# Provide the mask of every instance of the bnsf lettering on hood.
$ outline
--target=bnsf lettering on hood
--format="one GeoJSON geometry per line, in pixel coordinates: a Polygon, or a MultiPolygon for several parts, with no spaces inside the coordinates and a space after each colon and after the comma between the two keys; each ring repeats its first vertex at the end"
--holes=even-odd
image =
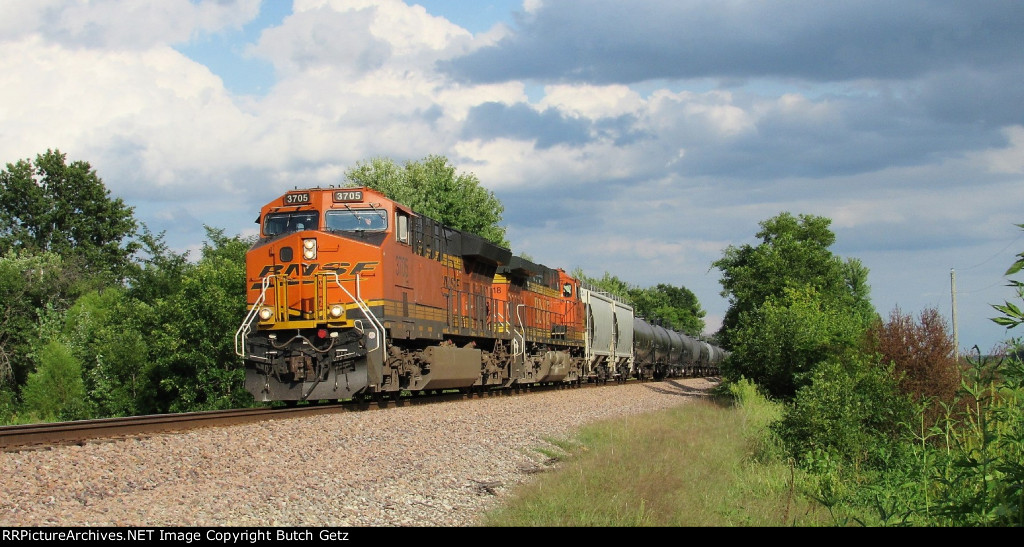
{"type": "Polygon", "coordinates": [[[372,262],[360,262],[353,264],[346,262],[331,262],[322,265],[318,263],[282,265],[266,265],[257,277],[263,278],[269,275],[278,275],[282,274],[288,277],[309,276],[313,275],[319,271],[325,271],[334,272],[339,275],[356,275],[360,273],[374,271],[379,262],[376,261],[372,262]]]}

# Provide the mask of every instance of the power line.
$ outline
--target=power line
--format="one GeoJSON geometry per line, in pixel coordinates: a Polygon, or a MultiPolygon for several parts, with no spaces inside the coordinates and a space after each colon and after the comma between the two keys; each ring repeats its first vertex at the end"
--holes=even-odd
{"type": "Polygon", "coordinates": [[[964,271],[969,271],[979,267],[986,264],[994,259],[999,256],[1012,246],[1018,242],[1024,235],[1024,231],[1022,231],[1014,240],[1009,243],[1002,249],[991,256],[987,259],[973,266],[966,268],[958,268],[959,270],[964,271]]]}

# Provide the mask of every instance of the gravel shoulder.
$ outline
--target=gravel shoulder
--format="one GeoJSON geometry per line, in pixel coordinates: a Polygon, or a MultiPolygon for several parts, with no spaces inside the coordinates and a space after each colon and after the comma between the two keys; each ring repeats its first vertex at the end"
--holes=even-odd
{"type": "Polygon", "coordinates": [[[325,527],[388,526],[473,527],[483,512],[496,507],[516,484],[537,479],[546,462],[537,448],[548,445],[545,439],[568,438],[585,423],[673,407],[706,396],[715,383],[709,378],[688,379],[577,389],[265,422],[31,451],[0,454],[0,526],[130,526],[135,527],[312,526],[325,527]]]}

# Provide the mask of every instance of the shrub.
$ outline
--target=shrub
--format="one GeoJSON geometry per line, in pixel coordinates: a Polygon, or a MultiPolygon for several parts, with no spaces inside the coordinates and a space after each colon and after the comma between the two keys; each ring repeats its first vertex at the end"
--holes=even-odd
{"type": "Polygon", "coordinates": [[[952,404],[961,383],[961,378],[957,352],[944,319],[935,308],[929,308],[922,311],[916,324],[912,315],[902,313],[897,307],[890,314],[888,322],[878,321],[869,331],[869,351],[878,352],[883,363],[891,363],[901,392],[910,395],[913,401],[924,406],[924,417],[925,427],[930,427],[945,413],[945,407],[952,404]]]}
{"type": "Polygon", "coordinates": [[[900,445],[909,439],[909,432],[904,425],[913,416],[913,407],[908,398],[900,393],[889,370],[863,354],[851,353],[821,362],[813,370],[808,384],[799,389],[777,430],[793,457],[806,466],[813,467],[818,459],[829,461],[828,467],[848,466],[850,471],[887,468],[904,452],[900,445]]]}

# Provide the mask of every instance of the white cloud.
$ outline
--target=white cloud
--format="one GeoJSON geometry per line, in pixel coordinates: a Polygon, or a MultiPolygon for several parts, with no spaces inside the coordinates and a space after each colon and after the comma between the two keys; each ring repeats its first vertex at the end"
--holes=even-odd
{"type": "Polygon", "coordinates": [[[725,91],[713,91],[705,93],[683,92],[676,93],[666,90],[654,92],[648,101],[647,125],[660,134],[669,134],[676,138],[682,135],[687,135],[689,139],[705,140],[714,136],[728,138],[754,130],[755,117],[741,107],[734,104],[732,93],[725,91]]]}
{"type": "Polygon", "coordinates": [[[638,111],[642,106],[642,99],[638,93],[623,85],[596,86],[590,85],[551,85],[544,88],[545,95],[538,105],[542,108],[552,107],[575,116],[590,118],[614,117],[633,113],[638,111]]]}
{"type": "Polygon", "coordinates": [[[989,150],[971,155],[984,165],[987,170],[994,173],[1009,174],[1024,174],[1024,126],[1016,125],[1002,129],[1009,143],[1005,148],[989,150]]]}
{"type": "MultiPolygon", "coordinates": [[[[716,274],[706,271],[726,245],[751,241],[759,222],[782,211],[828,215],[844,249],[864,250],[882,311],[897,297],[908,311],[925,302],[902,262],[986,264],[977,284],[998,286],[1008,261],[990,258],[1012,238],[1024,197],[1024,127],[1017,118],[984,122],[1004,129],[1007,145],[970,152],[991,135],[978,123],[959,134],[954,122],[930,120],[903,82],[865,83],[865,91],[846,95],[762,73],[753,75],[766,85],[700,90],[685,80],[631,87],[618,83],[563,83],[569,80],[506,80],[481,86],[457,82],[436,71],[434,64],[498,41],[516,31],[500,25],[476,37],[451,22],[395,0],[295,0],[294,13],[264,33],[252,50],[273,63],[279,79],[264,97],[232,97],[216,74],[171,48],[200,34],[235,29],[257,17],[258,1],[192,3],[187,0],[65,2],[0,2],[0,161],[16,161],[55,148],[91,163],[115,195],[129,199],[152,227],[176,226],[177,248],[196,247],[204,223],[235,233],[251,233],[258,204],[294,185],[337,184],[346,168],[377,154],[403,161],[440,153],[504,198],[533,202],[505,215],[519,219],[508,231],[514,247],[556,267],[580,266],[598,275],[607,270],[632,283],[684,285],[697,292],[711,319],[725,313],[716,274]],[[462,128],[473,108],[487,102],[501,102],[509,115],[543,113],[515,133],[465,137],[462,128]],[[537,127],[556,128],[569,136],[538,149],[537,127]],[[838,175],[833,168],[851,157],[864,160],[838,175]],[[793,170],[819,160],[822,169],[793,170]],[[917,154],[910,163],[898,163],[905,152],[917,154]]],[[[534,0],[523,2],[527,18],[555,11],[534,0]]],[[[564,33],[589,32],[584,21],[564,33]]],[[[637,30],[623,26],[623,40],[637,30]]],[[[974,314],[984,320],[984,304],[974,314]]]]}

